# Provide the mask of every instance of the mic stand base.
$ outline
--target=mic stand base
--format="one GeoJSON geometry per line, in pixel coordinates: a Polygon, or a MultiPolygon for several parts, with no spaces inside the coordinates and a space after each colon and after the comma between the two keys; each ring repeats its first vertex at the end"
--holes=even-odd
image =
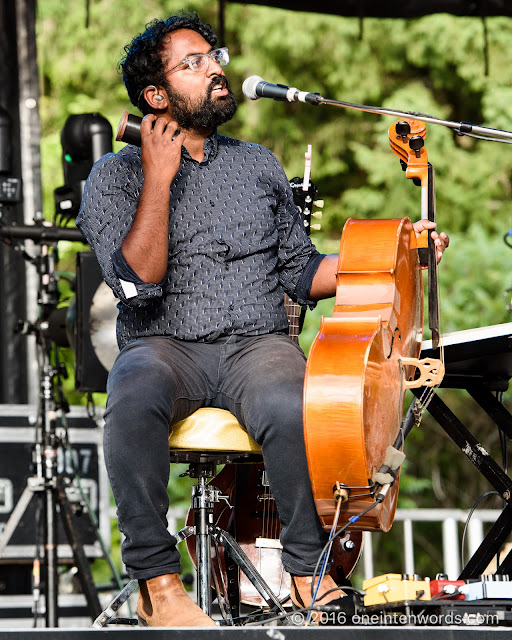
{"type": "Polygon", "coordinates": [[[73,520],[73,510],[65,490],[63,480],[58,477],[50,483],[46,483],[43,478],[35,476],[27,478],[27,484],[0,537],[0,557],[28,507],[34,494],[45,494],[44,499],[46,532],[48,538],[45,542],[46,594],[46,614],[45,618],[47,627],[58,627],[58,594],[57,553],[56,536],[51,534],[51,530],[55,531],[57,506],[60,513],[67,540],[72,550],[75,565],[78,570],[78,576],[88,607],[92,620],[96,619],[102,610],[91,574],[90,567],[73,520]]]}

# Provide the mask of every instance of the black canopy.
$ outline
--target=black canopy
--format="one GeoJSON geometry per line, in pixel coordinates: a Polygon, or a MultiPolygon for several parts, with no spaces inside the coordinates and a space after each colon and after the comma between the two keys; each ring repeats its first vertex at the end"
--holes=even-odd
{"type": "Polygon", "coordinates": [[[358,17],[401,18],[412,18],[435,13],[448,13],[460,16],[469,16],[480,17],[501,15],[506,16],[512,16],[512,2],[508,0],[317,0],[313,2],[309,0],[243,0],[243,4],[255,4],[275,7],[292,10],[358,17]]]}

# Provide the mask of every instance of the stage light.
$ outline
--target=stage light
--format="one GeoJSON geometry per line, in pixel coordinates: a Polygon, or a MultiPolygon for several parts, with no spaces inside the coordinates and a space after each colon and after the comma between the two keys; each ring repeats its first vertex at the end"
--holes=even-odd
{"type": "Polygon", "coordinates": [[[75,217],[79,209],[85,182],[94,163],[107,153],[112,152],[112,141],[113,133],[111,125],[104,117],[97,113],[74,114],[68,117],[61,133],[62,161],[65,185],[55,190],[55,199],[56,213],[65,218],[75,217]]]}

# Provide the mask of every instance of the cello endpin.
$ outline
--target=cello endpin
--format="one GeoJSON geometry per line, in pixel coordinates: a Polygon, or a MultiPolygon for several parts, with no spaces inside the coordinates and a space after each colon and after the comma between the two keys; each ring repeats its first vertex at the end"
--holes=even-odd
{"type": "Polygon", "coordinates": [[[342,484],[338,481],[336,481],[336,485],[333,489],[333,496],[336,501],[347,502],[349,495],[349,488],[345,485],[342,484]]]}

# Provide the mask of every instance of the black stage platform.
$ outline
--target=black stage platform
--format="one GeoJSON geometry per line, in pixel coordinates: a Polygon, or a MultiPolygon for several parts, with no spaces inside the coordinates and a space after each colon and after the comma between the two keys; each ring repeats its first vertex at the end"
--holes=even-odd
{"type": "Polygon", "coordinates": [[[412,637],[416,640],[462,639],[473,640],[490,640],[505,632],[509,638],[511,633],[510,629],[504,628],[446,626],[425,628],[413,626],[394,627],[384,626],[373,626],[371,627],[339,627],[305,628],[287,627],[245,628],[197,629],[193,628],[171,629],[133,629],[129,628],[119,629],[58,629],[8,630],[0,631],[0,640],[34,640],[39,637],[43,640],[91,640],[93,633],[101,634],[100,637],[115,640],[126,638],[133,640],[148,640],[150,635],[153,640],[189,640],[194,637],[206,640],[234,640],[240,638],[244,640],[306,640],[310,638],[317,640],[333,640],[338,637],[347,640],[397,640],[406,640],[412,637]]]}

